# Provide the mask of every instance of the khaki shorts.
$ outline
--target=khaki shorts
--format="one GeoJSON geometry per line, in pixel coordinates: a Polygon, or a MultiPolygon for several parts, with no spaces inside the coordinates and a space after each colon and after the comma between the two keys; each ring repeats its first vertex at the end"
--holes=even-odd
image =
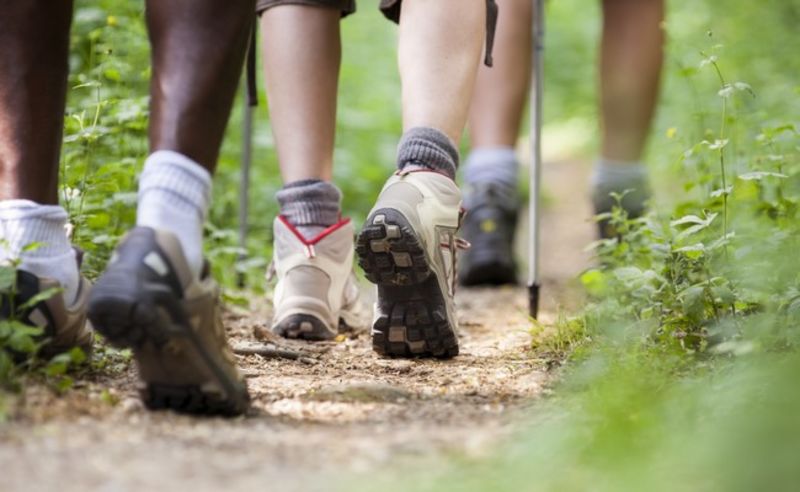
{"type": "MultiPolygon", "coordinates": [[[[332,8],[340,10],[343,17],[355,12],[356,8],[356,0],[257,0],[256,5],[256,11],[259,15],[269,8],[280,5],[304,5],[332,8]]],[[[485,58],[484,63],[488,66],[492,66],[492,51],[498,14],[498,7],[495,0],[486,0],[487,4],[487,25],[485,58]]],[[[380,9],[387,18],[395,22],[399,22],[402,0],[381,0],[379,6],[380,9]]]]}
{"type": "MultiPolygon", "coordinates": [[[[256,5],[256,10],[259,14],[271,7],[290,4],[316,6],[339,9],[344,17],[356,11],[356,0],[257,0],[256,5]]],[[[380,8],[385,16],[395,22],[399,22],[401,0],[380,0],[380,8]]]]}

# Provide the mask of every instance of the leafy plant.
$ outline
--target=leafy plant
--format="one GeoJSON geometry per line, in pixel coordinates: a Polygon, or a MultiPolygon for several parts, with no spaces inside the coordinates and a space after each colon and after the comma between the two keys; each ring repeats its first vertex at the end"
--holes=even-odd
{"type": "MultiPolygon", "coordinates": [[[[630,320],[650,339],[692,352],[706,350],[709,345],[740,336],[742,318],[793,303],[792,275],[783,278],[784,286],[763,274],[774,270],[777,259],[783,268],[796,269],[797,262],[783,255],[797,246],[800,229],[797,203],[800,197],[796,183],[800,180],[798,136],[793,124],[757,127],[746,134],[747,142],[740,142],[738,136],[729,134],[728,128],[735,125],[741,135],[746,124],[733,109],[742,98],[754,99],[755,93],[748,83],[728,83],[722,73],[719,54],[721,48],[718,44],[700,63],[700,68],[711,68],[720,84],[716,95],[720,98],[720,130],[716,133],[706,129],[700,140],[683,153],[683,163],[694,171],[684,189],[701,191],[695,200],[679,202],[671,216],[652,214],[643,218],[629,219],[621,206],[597,220],[608,219],[618,233],[618,237],[599,241],[593,245],[600,266],[583,273],[582,282],[598,302],[588,307],[606,321],[630,320]],[[732,178],[727,162],[727,151],[734,146],[768,151],[753,155],[747,168],[732,178]]],[[[615,198],[620,204],[622,196],[616,194],[615,198]]]]}
{"type": "Polygon", "coordinates": [[[42,328],[27,324],[24,320],[24,314],[42,302],[61,292],[61,288],[53,288],[45,290],[18,304],[17,278],[18,260],[10,264],[0,266],[0,304],[2,308],[2,316],[0,320],[0,392],[4,389],[18,390],[20,376],[27,373],[39,374],[56,390],[62,391],[72,386],[72,379],[67,374],[68,369],[80,365],[86,361],[86,356],[81,349],[77,348],[44,361],[38,360],[37,356],[43,344],[47,342],[42,328]]]}

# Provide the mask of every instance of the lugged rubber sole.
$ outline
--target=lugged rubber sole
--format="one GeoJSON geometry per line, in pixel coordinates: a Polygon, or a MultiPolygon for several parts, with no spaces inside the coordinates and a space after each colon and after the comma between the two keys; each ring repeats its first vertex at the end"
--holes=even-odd
{"type": "Polygon", "coordinates": [[[373,349],[381,355],[404,357],[429,357],[448,358],[456,356],[459,352],[457,336],[447,316],[446,301],[435,273],[430,267],[420,240],[406,219],[399,211],[392,209],[379,209],[371,214],[357,239],[356,248],[360,265],[370,281],[378,285],[377,312],[372,331],[373,349]]]}
{"type": "MultiPolygon", "coordinates": [[[[249,406],[249,396],[245,387],[228,376],[192,329],[182,306],[165,285],[147,284],[142,288],[136,288],[137,283],[130,280],[135,272],[107,272],[97,283],[89,303],[89,317],[94,327],[114,345],[132,349],[142,372],[156,372],[162,375],[158,381],[146,381],[141,396],[146,406],[153,410],[170,409],[181,413],[233,416],[245,413],[249,406]],[[187,359],[197,366],[196,372],[210,373],[225,393],[208,391],[205,384],[188,384],[176,375],[178,371],[171,371],[176,351],[192,354],[187,359]]],[[[182,372],[188,368],[182,367],[182,372]]]]}
{"type": "Polygon", "coordinates": [[[339,334],[328,329],[322,321],[311,315],[303,314],[294,314],[287,317],[275,325],[272,329],[273,333],[282,337],[292,339],[301,339],[309,341],[325,341],[334,339],[339,334]]]}

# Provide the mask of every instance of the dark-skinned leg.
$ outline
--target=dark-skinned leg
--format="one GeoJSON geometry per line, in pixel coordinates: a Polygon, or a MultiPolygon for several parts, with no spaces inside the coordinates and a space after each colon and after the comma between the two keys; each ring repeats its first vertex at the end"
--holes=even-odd
{"type": "Polygon", "coordinates": [[[147,22],[151,40],[153,72],[151,84],[150,151],[169,150],[178,152],[194,160],[210,172],[214,169],[240,75],[254,15],[254,0],[239,0],[232,2],[221,0],[147,0],[147,22]]]}
{"type": "MultiPolygon", "coordinates": [[[[8,0],[0,3],[0,262],[16,261],[19,270],[35,277],[53,279],[65,291],[59,296],[68,306],[77,298],[79,284],[78,266],[65,231],[67,213],[58,203],[58,170],[68,70],[69,31],[72,12],[72,1],[8,0]],[[33,249],[26,247],[34,243],[40,245],[33,249]]],[[[50,327],[56,337],[61,337],[68,328],[65,324],[50,327]]],[[[75,326],[78,331],[83,329],[78,322],[75,326]]]]}
{"type": "Polygon", "coordinates": [[[62,135],[68,66],[69,29],[72,11],[72,0],[62,0],[55,2],[44,0],[7,0],[0,3],[0,200],[27,199],[42,204],[57,204],[58,165],[62,135]]]}
{"type": "Polygon", "coordinates": [[[244,378],[240,375],[220,321],[219,289],[210,276],[203,274],[202,236],[203,224],[210,202],[211,173],[215,166],[240,74],[254,14],[254,1],[194,0],[148,0],[147,19],[153,51],[150,135],[151,152],[139,181],[137,227],[130,232],[116,250],[116,258],[97,283],[90,300],[89,315],[93,325],[113,343],[133,349],[144,388],[142,395],[146,406],[154,409],[167,408],[190,413],[241,414],[246,410],[249,399],[244,378]]]}
{"type": "Polygon", "coordinates": [[[179,238],[191,270],[199,277],[203,264],[202,242],[203,224],[210,204],[211,180],[242,69],[243,61],[255,15],[253,1],[195,0],[148,0],[146,16],[152,46],[151,115],[149,132],[151,152],[139,181],[139,199],[137,209],[137,225],[168,231],[179,238]]]}

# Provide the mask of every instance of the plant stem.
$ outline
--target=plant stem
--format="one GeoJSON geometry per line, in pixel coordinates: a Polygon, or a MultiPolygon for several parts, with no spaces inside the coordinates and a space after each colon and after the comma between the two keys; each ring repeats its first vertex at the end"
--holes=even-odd
{"type": "MultiPolygon", "coordinates": [[[[726,145],[723,143],[725,138],[727,114],[727,96],[722,96],[722,110],[719,139],[720,143],[718,150],[722,185],[723,211],[723,249],[726,260],[728,259],[728,249],[725,241],[728,235],[728,201],[727,180],[725,162],[725,149],[726,145]]],[[[728,86],[717,62],[712,59],[711,63],[718,77],[723,90],[728,86]]]]}

